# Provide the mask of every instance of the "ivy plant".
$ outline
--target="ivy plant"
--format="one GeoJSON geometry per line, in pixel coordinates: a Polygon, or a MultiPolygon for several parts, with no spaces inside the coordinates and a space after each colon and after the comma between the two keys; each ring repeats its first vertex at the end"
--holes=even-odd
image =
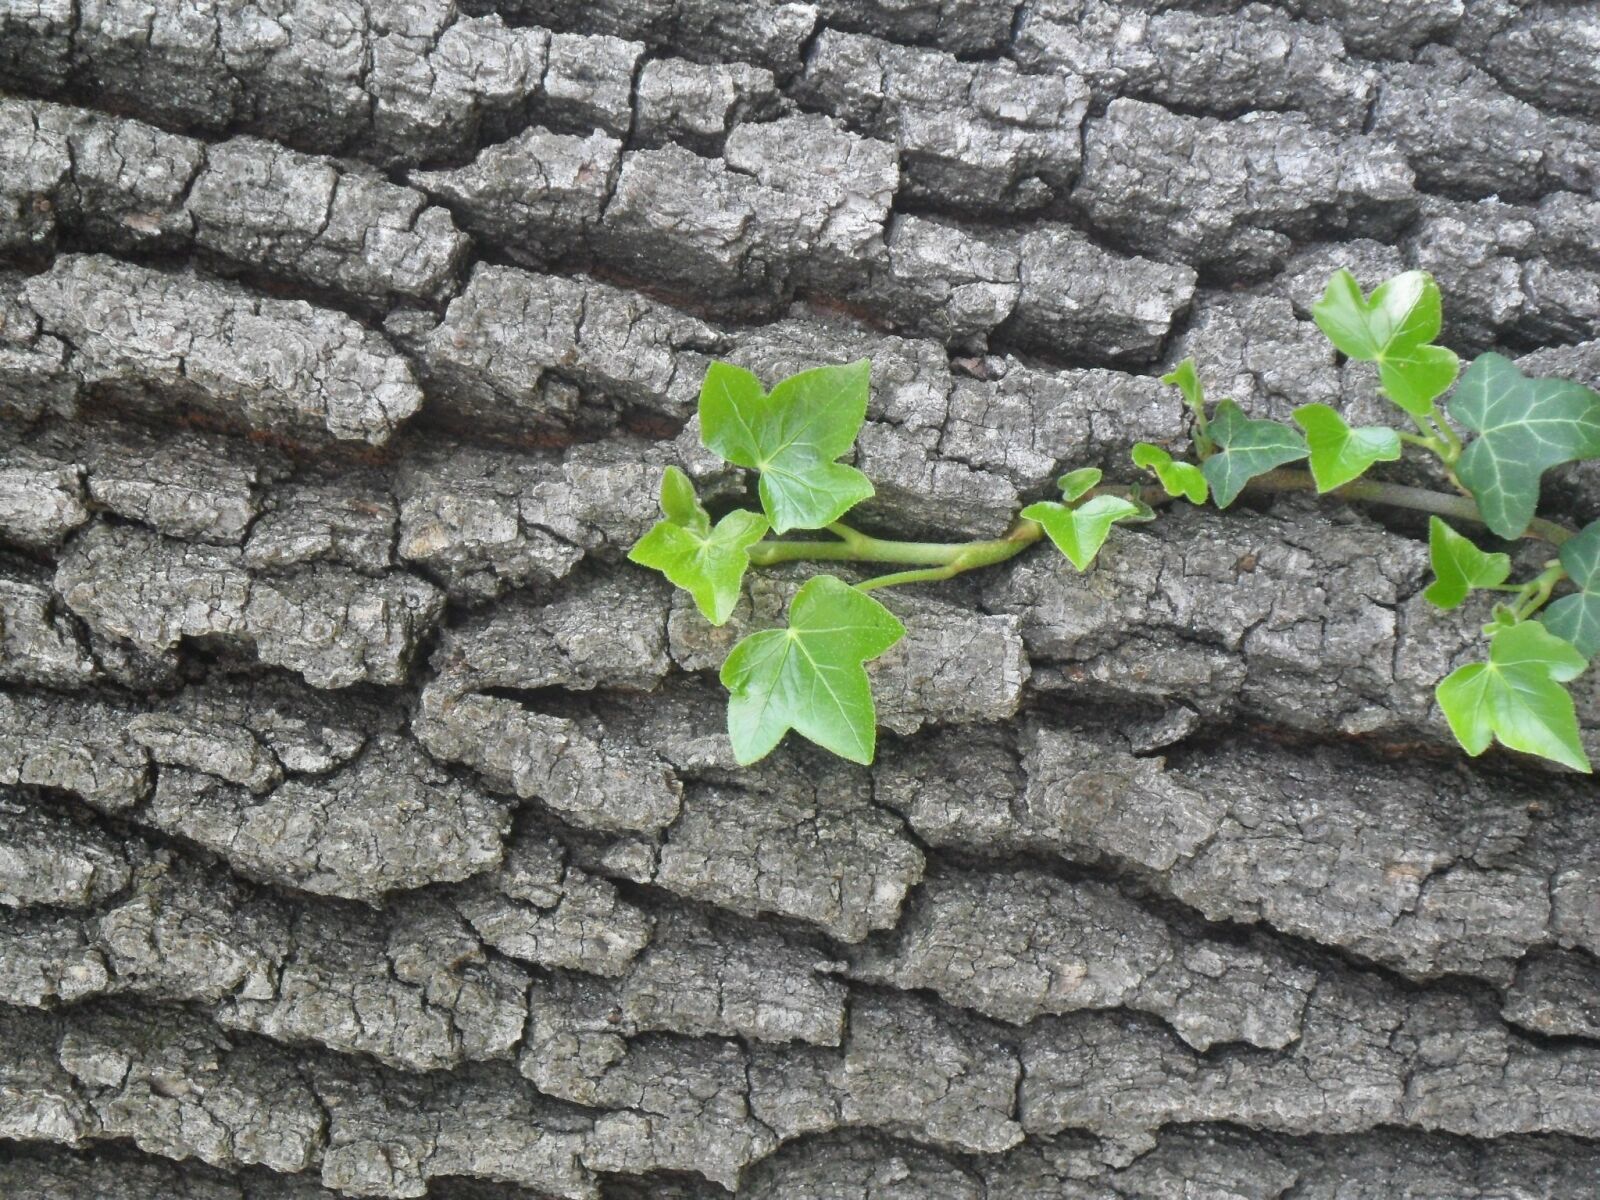
{"type": "Polygon", "coordinates": [[[669,466],[660,485],[661,520],[633,546],[630,557],[689,592],[703,618],[717,626],[731,619],[748,570],[796,561],[890,563],[899,569],[854,583],[826,573],[811,577],[793,595],[783,627],[750,632],[732,648],[719,675],[729,694],[728,729],[736,759],[747,764],[763,758],[792,730],[846,759],[869,764],[875,753],[876,719],[867,664],[901,641],[905,627],[871,592],[898,585],[935,581],[1005,561],[1047,538],[1078,571],[1089,571],[1119,525],[1154,520],[1157,506],[1177,500],[1227,509],[1248,492],[1308,491],[1347,501],[1428,512],[1432,579],[1423,598],[1443,610],[1481,602],[1474,593],[1496,595],[1483,628],[1485,655],[1456,668],[1435,689],[1440,712],[1465,751],[1476,756],[1495,743],[1589,772],[1568,687],[1600,651],[1600,520],[1580,530],[1537,515],[1544,472],[1563,463],[1600,458],[1600,394],[1575,382],[1529,377],[1499,354],[1481,354],[1464,369],[1453,351],[1438,345],[1443,309],[1439,288],[1424,271],[1404,271],[1367,293],[1342,269],[1331,278],[1312,315],[1337,351],[1375,368],[1378,392],[1393,404],[1402,426],[1351,426],[1337,410],[1321,402],[1300,405],[1286,422],[1251,416],[1232,399],[1208,400],[1195,362],[1186,359],[1162,379],[1177,388],[1189,416],[1187,456],[1148,442],[1131,447],[1132,477],[1152,477],[1153,488],[1107,482],[1099,466],[1071,470],[1056,482],[1059,498],[1029,503],[1000,538],[950,544],[876,538],[842,522],[851,509],[875,494],[869,478],[845,461],[867,415],[870,369],[868,361],[805,370],[766,389],[754,373],[719,361],[707,370],[698,405],[702,442],[728,463],[755,473],[758,510],[736,507],[713,520],[684,472],[669,466]],[[1366,478],[1371,469],[1409,452],[1431,456],[1450,493],[1366,478]],[[1554,551],[1530,577],[1515,581],[1509,544],[1527,538],[1554,551]],[[1501,545],[1484,547],[1455,526],[1481,526],[1501,545]]]}

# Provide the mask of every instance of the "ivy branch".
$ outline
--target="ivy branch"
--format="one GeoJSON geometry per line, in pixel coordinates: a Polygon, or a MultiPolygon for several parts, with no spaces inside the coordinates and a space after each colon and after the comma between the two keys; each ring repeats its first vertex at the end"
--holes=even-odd
{"type": "Polygon", "coordinates": [[[1563,463],[1600,458],[1600,393],[1570,381],[1530,378],[1497,353],[1482,354],[1463,371],[1455,353],[1435,343],[1443,321],[1440,292],[1431,277],[1419,270],[1396,275],[1366,296],[1349,270],[1333,275],[1313,314],[1318,327],[1346,357],[1375,366],[1380,393],[1405,415],[1410,427],[1350,426],[1336,409],[1313,402],[1293,410],[1293,424],[1250,417],[1230,398],[1209,404],[1192,359],[1162,378],[1177,388],[1190,415],[1189,460],[1147,442],[1132,447],[1132,466],[1153,476],[1159,491],[1107,484],[1099,468],[1074,469],[1057,480],[1061,499],[1033,503],[999,538],[953,543],[893,540],[870,536],[841,519],[875,491],[865,474],[838,460],[852,448],[866,415],[869,362],[807,369],[766,390],[751,372],[725,362],[710,364],[698,403],[703,443],[730,464],[758,472],[759,512],[736,508],[713,523],[684,472],[669,466],[661,485],[662,519],[634,546],[629,557],[690,592],[704,618],[718,626],[730,619],[747,569],[800,561],[872,563],[900,568],[852,585],[825,573],[809,579],[792,598],[786,627],[750,633],[732,649],[719,675],[729,692],[729,732],[736,758],[747,765],[767,755],[791,729],[846,759],[869,764],[875,751],[876,721],[866,664],[900,640],[905,628],[871,592],[895,586],[936,581],[1006,561],[1047,537],[1079,571],[1088,571],[1117,524],[1154,520],[1158,506],[1179,501],[1228,508],[1245,492],[1303,492],[1427,513],[1433,581],[1423,595],[1441,609],[1459,608],[1474,591],[1500,594],[1483,629],[1488,657],[1452,671],[1436,688],[1436,699],[1454,735],[1471,756],[1495,742],[1588,772],[1573,703],[1565,687],[1600,650],[1600,520],[1578,530],[1537,515],[1542,474],[1563,463]],[[1435,457],[1454,491],[1446,493],[1362,477],[1377,463],[1397,461],[1409,450],[1435,457]],[[1554,553],[1529,580],[1512,581],[1509,554],[1482,548],[1450,523],[1480,525],[1502,543],[1531,538],[1554,553]],[[795,530],[826,532],[827,538],[786,537],[795,530]]]}

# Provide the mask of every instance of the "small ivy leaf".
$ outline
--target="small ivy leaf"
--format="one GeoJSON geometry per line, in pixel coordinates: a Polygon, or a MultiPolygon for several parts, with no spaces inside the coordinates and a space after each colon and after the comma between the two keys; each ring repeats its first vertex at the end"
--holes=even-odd
{"type": "Polygon", "coordinates": [[[1309,449],[1309,465],[1319,493],[1325,493],[1359,478],[1375,462],[1399,460],[1402,451],[1398,432],[1386,427],[1366,426],[1353,428],[1330,406],[1318,402],[1299,406],[1291,416],[1304,431],[1309,449]]]}
{"type": "Polygon", "coordinates": [[[1101,482],[1103,472],[1099,469],[1090,467],[1075,470],[1060,477],[1057,484],[1063,495],[1064,501],[1069,503],[1078,499],[1101,482]]]}
{"type": "Polygon", "coordinates": [[[1571,644],[1555,636],[1537,622],[1524,622],[1497,630],[1491,638],[1489,661],[1461,666],[1436,687],[1436,697],[1454,735],[1471,756],[1480,755],[1494,738],[1510,748],[1534,754],[1587,773],[1592,769],[1582,747],[1573,701],[1562,684],[1576,677],[1588,664],[1571,644]]]}
{"type": "Polygon", "coordinates": [[[1434,400],[1448,389],[1459,371],[1459,360],[1451,350],[1429,344],[1438,336],[1443,318],[1439,288],[1425,271],[1408,271],[1390,278],[1365,298],[1355,277],[1345,268],[1331,276],[1323,297],[1313,306],[1313,318],[1335,347],[1352,359],[1377,363],[1384,393],[1404,410],[1419,418],[1430,414],[1434,400]]]}
{"type": "Polygon", "coordinates": [[[1179,388],[1189,406],[1199,412],[1203,412],[1205,402],[1204,389],[1199,379],[1193,358],[1186,358],[1169,373],[1161,377],[1161,382],[1179,388]]]}
{"type": "Polygon", "coordinates": [[[1191,441],[1198,456],[1203,457],[1210,454],[1215,447],[1207,428],[1204,389],[1199,379],[1193,358],[1186,358],[1169,373],[1161,377],[1162,382],[1179,388],[1184,397],[1186,405],[1193,411],[1195,423],[1191,441]]]}
{"type": "Polygon", "coordinates": [[[1441,609],[1449,610],[1458,607],[1473,589],[1500,585],[1509,577],[1511,566],[1508,554],[1485,552],[1437,516],[1431,516],[1429,526],[1430,559],[1436,579],[1424,592],[1425,599],[1441,609]]]}
{"type": "Polygon", "coordinates": [[[806,582],[790,603],[788,628],[762,631],[745,636],[731,651],[719,675],[729,692],[728,727],[736,759],[745,766],[766,756],[791,729],[833,753],[857,763],[870,764],[875,754],[876,715],[864,662],[882,654],[904,636],[904,627],[884,605],[832,576],[820,575],[806,582]]]}
{"type": "Polygon", "coordinates": [[[1571,643],[1586,658],[1593,658],[1600,650],[1600,521],[1595,521],[1560,547],[1559,558],[1568,575],[1581,591],[1558,599],[1547,608],[1540,618],[1551,633],[1571,643]]]}
{"type": "Polygon", "coordinates": [[[668,466],[663,476],[660,492],[660,507],[667,520],[675,524],[702,534],[709,532],[710,524],[708,515],[699,501],[692,482],[682,470],[675,466],[668,466]]]}
{"type": "Polygon", "coordinates": [[[1248,418],[1233,400],[1222,400],[1210,422],[1210,434],[1219,449],[1204,461],[1201,468],[1219,508],[1228,508],[1249,480],[1286,463],[1305,458],[1309,452],[1305,439],[1294,429],[1275,421],[1248,418]]]}
{"type": "Polygon", "coordinates": [[[1075,507],[1048,501],[1033,504],[1022,510],[1021,517],[1039,522],[1054,543],[1080,572],[1087,570],[1107,539],[1112,525],[1118,521],[1143,519],[1149,507],[1115,496],[1101,495],[1075,507]]]}
{"type": "Polygon", "coordinates": [[[1518,538],[1525,532],[1537,509],[1542,474],[1550,467],[1585,458],[1600,457],[1600,393],[1571,381],[1529,378],[1507,359],[1493,352],[1480,355],[1466,371],[1449,406],[1452,417],[1479,435],[1468,445],[1457,465],[1458,477],[1475,499],[1488,527],[1502,538],[1518,538]]]}
{"type": "Polygon", "coordinates": [[[714,625],[724,625],[738,600],[743,576],[749,565],[748,548],[764,536],[769,524],[762,515],[742,510],[731,511],[713,528],[686,475],[670,466],[662,482],[661,507],[665,517],[633,545],[628,556],[632,562],[660,571],[671,583],[691,593],[701,613],[714,625]]]}
{"type": "Polygon", "coordinates": [[[1151,443],[1135,443],[1132,452],[1132,461],[1140,468],[1153,470],[1167,495],[1171,497],[1183,496],[1195,505],[1203,504],[1208,497],[1209,488],[1201,467],[1191,463],[1175,461],[1168,451],[1151,443]]]}
{"type": "Polygon", "coordinates": [[[754,374],[730,364],[715,361],[709,367],[700,393],[699,409],[703,444],[732,464],[760,471],[759,494],[774,531],[780,533],[797,528],[820,528],[840,519],[852,506],[874,494],[874,487],[860,470],[834,461],[850,449],[863,423],[868,399],[870,363],[865,359],[849,365],[820,367],[788,377],[766,394],[754,374]]]}

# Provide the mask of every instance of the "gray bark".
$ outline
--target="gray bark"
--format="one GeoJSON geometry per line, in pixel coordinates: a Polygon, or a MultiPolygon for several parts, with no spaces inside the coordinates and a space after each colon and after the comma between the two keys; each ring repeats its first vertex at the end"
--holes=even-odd
{"type": "MultiPolygon", "coordinates": [[[[1156,376],[1191,354],[1212,391],[1279,419],[1309,400],[1385,420],[1370,374],[1338,360],[1309,318],[1328,273],[1429,269],[1445,291],[1448,342],[1600,386],[1600,7],[1575,0],[817,0],[307,0],[303,3],[0,0],[0,1194],[56,1199],[309,1200],[340,1195],[478,1200],[784,1200],[1586,1198],[1600,1192],[1600,807],[1590,780],[1505,753],[1463,757],[1432,701],[1433,682],[1472,654],[1483,612],[1428,607],[1426,546],[1413,520],[1290,498],[1119,530],[1088,575],[1041,549],[984,574],[886,596],[910,635],[871,668],[883,729],[877,764],[859,769],[793,740],[753,769],[733,762],[714,673],[736,637],[777,620],[804,571],[762,572],[721,630],[624,554],[652,522],[661,469],[682,466],[714,505],[742,499],[745,483],[701,448],[694,404],[707,363],[726,358],[764,377],[869,356],[873,396],[853,460],[878,483],[860,522],[905,537],[993,536],[1069,466],[1124,468],[1134,441],[1180,444],[1180,408],[1156,376]]],[[[1600,517],[1600,472],[1554,473],[1549,502],[1576,522],[1600,517]]],[[[1585,741],[1600,755],[1600,683],[1576,685],[1585,741]]]]}

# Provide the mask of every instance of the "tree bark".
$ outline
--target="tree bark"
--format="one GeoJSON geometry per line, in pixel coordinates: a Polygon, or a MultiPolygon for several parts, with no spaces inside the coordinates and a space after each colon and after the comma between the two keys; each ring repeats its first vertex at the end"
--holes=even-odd
{"type": "MultiPolygon", "coordinates": [[[[873,535],[927,541],[998,538],[1063,469],[1097,465],[1125,485],[1133,442],[1182,443],[1182,406],[1158,375],[1191,354],[1211,392],[1277,418],[1309,400],[1387,422],[1372,377],[1340,362],[1309,319],[1327,274],[1431,270],[1445,293],[1447,343],[1600,386],[1600,9],[1469,0],[1282,0],[1256,5],[1105,0],[306,0],[287,6],[0,1],[0,1194],[36,1197],[870,1198],[1589,1197],[1600,1191],[1600,799],[1590,780],[1502,752],[1466,759],[1432,703],[1432,684],[1471,655],[1485,612],[1427,606],[1427,547],[1414,515],[1283,494],[1118,531],[1087,575],[1042,544],[980,572],[880,594],[911,632],[872,669],[883,734],[871,769],[790,741],[753,769],[733,762],[714,672],[737,636],[778,618],[807,566],[761,569],[723,629],[624,554],[653,521],[662,468],[682,466],[713,505],[739,500],[746,485],[700,447],[694,404],[713,358],[775,378],[815,364],[872,359],[873,399],[854,459],[878,490],[849,520],[873,535]]],[[[1600,517],[1600,473],[1552,475],[1547,510],[1572,526],[1600,517]]],[[[1585,741],[1600,754],[1600,684],[1576,685],[1585,741]]]]}

